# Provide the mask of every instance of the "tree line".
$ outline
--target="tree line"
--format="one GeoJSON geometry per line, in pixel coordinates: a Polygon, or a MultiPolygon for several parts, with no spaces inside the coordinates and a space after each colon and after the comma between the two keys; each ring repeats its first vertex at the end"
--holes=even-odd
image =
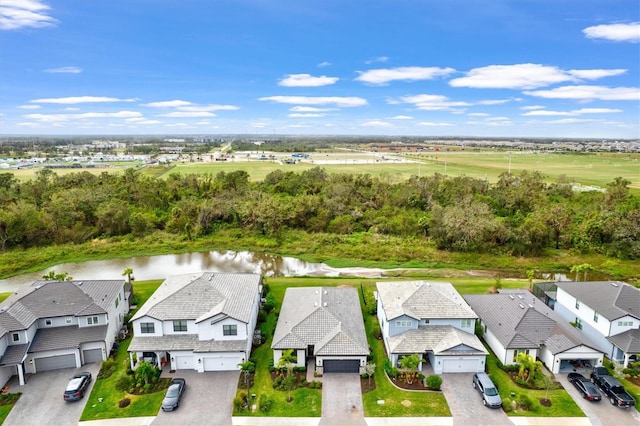
{"type": "Polygon", "coordinates": [[[215,174],[171,174],[165,179],[156,179],[131,168],[120,174],[106,173],[95,175],[85,171],[62,175],[48,169],[39,170],[34,179],[21,183],[10,173],[0,173],[0,250],[67,243],[81,243],[97,237],[130,236],[134,238],[161,231],[192,239],[229,228],[277,237],[289,230],[300,230],[310,233],[348,234],[366,232],[413,238],[417,244],[432,244],[440,249],[465,252],[483,252],[530,256],[540,255],[549,249],[572,249],[584,253],[599,253],[622,259],[640,259],[640,198],[629,191],[629,180],[617,178],[603,191],[575,191],[569,182],[547,183],[541,172],[525,171],[519,175],[503,173],[495,184],[469,177],[452,177],[436,174],[393,183],[383,176],[374,177],[367,174],[329,173],[317,167],[301,172],[275,170],[259,182],[251,182],[246,171],[222,172],[215,174]]]}

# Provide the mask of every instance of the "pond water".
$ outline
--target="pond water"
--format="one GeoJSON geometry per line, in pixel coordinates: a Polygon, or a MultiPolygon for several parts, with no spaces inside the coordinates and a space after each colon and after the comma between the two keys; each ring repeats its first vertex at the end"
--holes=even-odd
{"type": "MultiPolygon", "coordinates": [[[[51,271],[58,273],[65,273],[77,280],[104,279],[121,278],[123,270],[132,267],[136,280],[162,279],[172,275],[203,272],[203,271],[227,273],[258,273],[266,277],[281,276],[307,276],[330,277],[345,276],[369,278],[380,278],[385,276],[388,270],[376,268],[333,268],[323,263],[308,262],[292,257],[286,257],[257,252],[224,250],[216,251],[150,256],[140,256],[123,259],[113,259],[75,263],[64,263],[36,272],[0,280],[0,292],[15,291],[22,286],[40,279],[51,271]]],[[[524,273],[496,271],[466,271],[468,276],[482,276],[508,278],[526,278],[524,273]]],[[[571,280],[575,278],[564,274],[543,273],[536,273],[535,279],[550,281],[571,280]]],[[[609,279],[590,272],[589,280],[609,279]]]]}

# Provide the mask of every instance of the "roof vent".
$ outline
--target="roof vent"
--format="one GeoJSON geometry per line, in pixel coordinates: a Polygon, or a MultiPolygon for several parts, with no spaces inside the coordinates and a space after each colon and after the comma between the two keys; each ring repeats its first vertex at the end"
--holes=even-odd
{"type": "Polygon", "coordinates": [[[327,305],[327,302],[324,302],[323,306],[326,307],[327,307],[328,303],[327,305]]]}
{"type": "Polygon", "coordinates": [[[618,287],[618,284],[614,282],[611,282],[610,284],[615,287],[618,287]]]}
{"type": "Polygon", "coordinates": [[[518,295],[518,298],[522,300],[523,299],[525,298],[521,295],[518,295]]]}
{"type": "Polygon", "coordinates": [[[532,308],[535,306],[532,304],[527,305],[531,308],[532,308]]]}
{"type": "Polygon", "coordinates": [[[328,291],[326,290],[324,290],[324,294],[327,295],[328,293],[328,291]]]}
{"type": "Polygon", "coordinates": [[[514,296],[513,295],[509,295],[509,298],[512,300],[514,300],[514,296]]]}
{"type": "Polygon", "coordinates": [[[519,306],[522,310],[523,309],[526,307],[522,304],[519,304],[519,306]]]}

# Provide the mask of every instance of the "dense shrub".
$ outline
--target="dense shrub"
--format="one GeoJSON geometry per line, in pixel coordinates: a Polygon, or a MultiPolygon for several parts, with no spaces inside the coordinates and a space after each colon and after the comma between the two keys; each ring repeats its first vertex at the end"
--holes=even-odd
{"type": "Polygon", "coordinates": [[[97,376],[97,380],[109,378],[116,370],[117,369],[117,365],[114,359],[110,358],[102,362],[100,371],[99,372],[97,376]]]}
{"type": "Polygon", "coordinates": [[[273,405],[273,401],[268,395],[264,394],[262,394],[259,399],[259,407],[260,411],[265,412],[269,412],[271,409],[273,405]]]}
{"type": "Polygon", "coordinates": [[[270,313],[275,307],[277,303],[275,297],[272,293],[267,294],[267,295],[265,299],[265,303],[263,304],[263,308],[266,313],[270,313]]]}
{"type": "Polygon", "coordinates": [[[389,359],[385,359],[383,367],[386,374],[391,378],[397,378],[399,372],[398,368],[392,365],[390,360],[389,359]]]}
{"type": "Polygon", "coordinates": [[[124,392],[131,388],[133,381],[132,376],[125,374],[126,375],[122,375],[116,380],[115,384],[115,388],[119,391],[124,392]]]}
{"type": "Polygon", "coordinates": [[[533,402],[530,397],[523,393],[519,395],[518,400],[518,405],[523,409],[529,411],[533,408],[533,402]]]}
{"type": "Polygon", "coordinates": [[[633,377],[635,377],[640,375],[640,369],[638,368],[626,368],[622,370],[624,374],[633,377]]]}
{"type": "Polygon", "coordinates": [[[426,384],[428,388],[436,390],[440,390],[442,382],[442,378],[440,376],[433,374],[435,375],[431,375],[426,378],[426,384]]]}

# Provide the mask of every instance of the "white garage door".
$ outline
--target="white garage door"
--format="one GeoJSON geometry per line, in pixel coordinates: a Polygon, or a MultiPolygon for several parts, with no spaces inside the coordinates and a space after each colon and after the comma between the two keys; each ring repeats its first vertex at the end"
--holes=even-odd
{"type": "Polygon", "coordinates": [[[36,358],[35,361],[36,372],[40,372],[53,370],[67,368],[72,368],[76,367],[76,359],[74,354],[67,354],[58,356],[50,357],[36,358]]]}
{"type": "Polygon", "coordinates": [[[102,349],[98,348],[96,349],[84,350],[83,353],[84,362],[85,364],[97,362],[101,362],[102,360],[102,349]]]}
{"type": "Polygon", "coordinates": [[[231,356],[209,356],[204,358],[204,371],[231,371],[239,369],[238,364],[242,363],[243,356],[239,355],[235,355],[231,356]]]}
{"type": "Polygon", "coordinates": [[[194,357],[190,355],[188,356],[176,356],[176,369],[180,370],[183,369],[194,369],[194,357]]]}
{"type": "Polygon", "coordinates": [[[443,373],[451,373],[474,372],[478,372],[479,360],[474,358],[443,358],[443,373]]]}

